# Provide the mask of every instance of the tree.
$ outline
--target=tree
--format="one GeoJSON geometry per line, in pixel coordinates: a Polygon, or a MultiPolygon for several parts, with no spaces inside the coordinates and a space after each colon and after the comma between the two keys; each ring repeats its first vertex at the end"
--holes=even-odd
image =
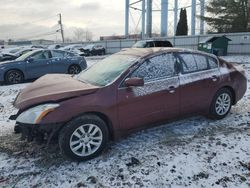
{"type": "Polygon", "coordinates": [[[250,0],[211,0],[207,6],[206,9],[208,13],[209,16],[205,17],[201,17],[201,19],[203,19],[207,22],[210,27],[209,33],[210,32],[222,33],[235,32],[246,32],[250,31],[250,0]]]}
{"type": "Polygon", "coordinates": [[[93,37],[93,36],[92,32],[87,29],[80,28],[76,28],[74,31],[74,40],[78,42],[87,41],[92,41],[93,37]]]}
{"type": "Polygon", "coordinates": [[[181,9],[180,13],[180,17],[179,21],[177,25],[176,34],[176,36],[183,36],[188,34],[188,30],[187,19],[187,14],[186,9],[181,9]]]}

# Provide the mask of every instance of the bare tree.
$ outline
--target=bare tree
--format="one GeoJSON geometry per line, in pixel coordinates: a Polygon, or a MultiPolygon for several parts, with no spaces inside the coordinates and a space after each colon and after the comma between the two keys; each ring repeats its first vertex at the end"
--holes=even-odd
{"type": "Polygon", "coordinates": [[[87,29],[80,28],[76,28],[74,31],[74,40],[79,42],[86,41],[92,41],[93,37],[93,33],[87,29]]]}
{"type": "Polygon", "coordinates": [[[92,41],[93,37],[93,33],[87,29],[85,31],[85,40],[88,41],[92,41]]]}

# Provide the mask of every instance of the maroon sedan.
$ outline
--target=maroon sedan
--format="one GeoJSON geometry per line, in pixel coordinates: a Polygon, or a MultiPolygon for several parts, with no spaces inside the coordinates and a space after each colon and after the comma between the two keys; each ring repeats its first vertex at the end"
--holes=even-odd
{"type": "Polygon", "coordinates": [[[214,119],[222,119],[229,113],[231,106],[236,104],[243,96],[246,90],[247,79],[241,66],[231,64],[212,55],[195,51],[172,48],[153,48],[151,49],[127,49],[110,56],[74,77],[67,75],[47,75],[39,79],[22,91],[15,100],[14,104],[19,110],[18,114],[11,117],[11,119],[16,119],[15,131],[20,133],[31,142],[34,138],[49,141],[53,138],[58,138],[61,151],[67,156],[76,160],[86,160],[95,157],[101,153],[109,141],[128,134],[129,132],[181,117],[196,114],[206,115],[214,119]]]}

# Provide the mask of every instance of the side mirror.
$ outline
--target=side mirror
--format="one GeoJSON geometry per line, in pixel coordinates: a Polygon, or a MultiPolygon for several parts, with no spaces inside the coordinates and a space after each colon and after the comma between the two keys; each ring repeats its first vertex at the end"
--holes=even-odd
{"type": "Polygon", "coordinates": [[[132,78],[127,78],[124,83],[126,87],[127,87],[136,86],[134,87],[144,86],[144,80],[141,78],[136,77],[132,78]]]}
{"type": "Polygon", "coordinates": [[[35,60],[31,57],[26,60],[30,63],[31,63],[35,60]]]}

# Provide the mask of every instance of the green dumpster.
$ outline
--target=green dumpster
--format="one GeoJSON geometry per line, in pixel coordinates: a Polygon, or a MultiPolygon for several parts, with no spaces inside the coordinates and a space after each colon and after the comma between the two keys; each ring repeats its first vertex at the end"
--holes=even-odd
{"type": "Polygon", "coordinates": [[[228,42],[232,40],[230,39],[225,36],[214,36],[212,37],[206,38],[206,39],[200,42],[199,41],[198,50],[203,51],[205,52],[214,54],[220,56],[225,56],[227,55],[228,47],[228,42]]]}

